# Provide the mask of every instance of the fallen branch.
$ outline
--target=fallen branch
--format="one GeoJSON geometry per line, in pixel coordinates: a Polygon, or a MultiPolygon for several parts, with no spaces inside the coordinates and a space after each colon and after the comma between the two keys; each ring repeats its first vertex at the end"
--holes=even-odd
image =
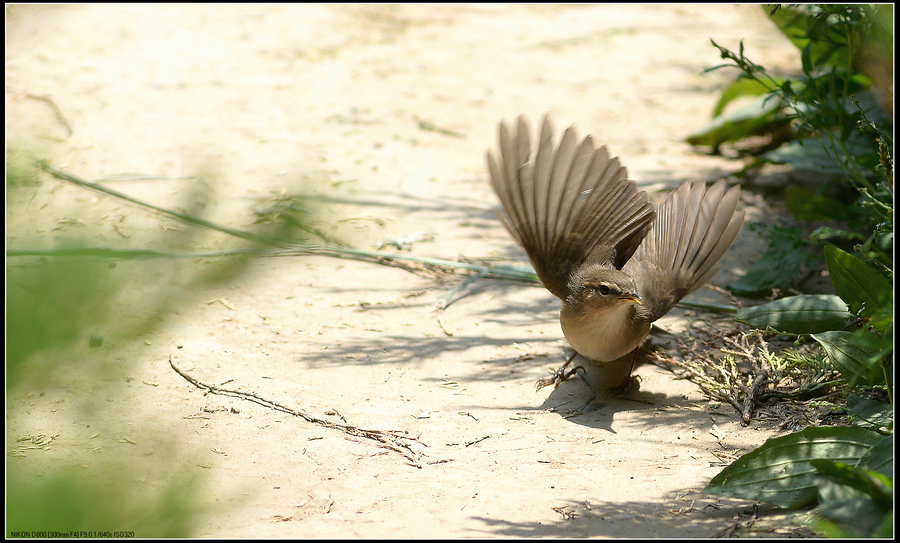
{"type": "Polygon", "coordinates": [[[747,396],[743,405],[741,421],[744,426],[749,425],[753,412],[756,407],[761,390],[768,381],[769,368],[765,361],[763,361],[751,386],[747,392],[747,396]]]}
{"type": "Polygon", "coordinates": [[[287,407],[253,393],[226,389],[204,383],[192,377],[177,367],[174,362],[173,356],[169,355],[169,362],[172,369],[190,383],[199,388],[213,394],[234,397],[253,402],[268,408],[302,418],[308,422],[329,428],[339,430],[349,435],[372,440],[377,442],[382,446],[405,457],[411,465],[420,469],[422,466],[420,462],[421,453],[414,448],[413,444],[426,445],[417,439],[397,432],[364,429],[348,424],[339,423],[322,419],[308,413],[287,407]]]}
{"type": "Polygon", "coordinates": [[[725,336],[724,341],[739,350],[720,349],[725,353],[744,357],[755,366],[755,376],[750,388],[741,386],[742,391],[747,395],[740,411],[742,425],[747,426],[751,420],[753,411],[756,407],[761,390],[768,382],[770,368],[763,354],[768,352],[768,346],[758,330],[756,336],[758,343],[755,350],[749,345],[746,336],[742,336],[742,343],[725,336]]]}

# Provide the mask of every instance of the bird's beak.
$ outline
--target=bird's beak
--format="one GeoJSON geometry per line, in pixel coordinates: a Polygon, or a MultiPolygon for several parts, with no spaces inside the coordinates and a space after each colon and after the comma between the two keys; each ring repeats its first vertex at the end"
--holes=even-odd
{"type": "Polygon", "coordinates": [[[640,298],[637,294],[632,293],[628,294],[623,294],[617,298],[622,301],[639,305],[642,305],[640,298]]]}

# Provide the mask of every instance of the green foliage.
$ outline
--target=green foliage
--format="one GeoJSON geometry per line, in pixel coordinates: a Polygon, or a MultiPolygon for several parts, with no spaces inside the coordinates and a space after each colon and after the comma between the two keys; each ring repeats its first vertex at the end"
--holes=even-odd
{"type": "Polygon", "coordinates": [[[819,192],[789,186],[784,193],[788,208],[800,221],[843,220],[847,227],[820,226],[805,239],[801,230],[772,226],[770,248],[745,276],[730,286],[738,294],[751,295],[788,287],[810,261],[804,250],[820,243],[835,290],[839,297],[798,296],[739,311],[736,319],[758,328],[798,334],[814,334],[849,383],[888,383],[892,365],[893,290],[892,286],[893,216],[893,170],[891,121],[867,91],[879,81],[877,69],[892,58],[892,5],[777,5],[765,7],[771,20],[800,51],[801,74],[792,78],[770,75],[765,68],[746,57],[742,42],[736,53],[712,41],[726,63],[712,68],[735,67],[740,71],[738,78],[723,91],[708,129],[689,136],[689,142],[716,146],[766,132],[773,134],[782,130],[784,119],[789,119],[797,140],[765,153],[760,159],[790,163],[792,167],[837,176],[857,191],[858,198],[849,205],[819,192]],[[735,117],[726,106],[741,98],[751,98],[758,110],[754,116],[735,117]],[[857,318],[856,332],[832,334],[845,328],[851,315],[857,318]],[[853,244],[861,259],[831,244],[853,244]]]}
{"type": "Polygon", "coordinates": [[[765,136],[770,141],[758,149],[758,158],[745,172],[766,162],[785,163],[798,170],[821,173],[822,187],[814,191],[788,186],[784,199],[793,216],[802,221],[843,221],[843,225],[820,225],[805,238],[801,230],[772,226],[770,250],[732,288],[739,294],[750,295],[788,287],[809,260],[804,250],[820,245],[837,296],[795,296],[738,311],[735,319],[757,328],[795,334],[811,334],[825,352],[828,362],[851,387],[886,390],[890,403],[850,396],[841,408],[851,416],[854,427],[809,427],[797,433],[775,438],[736,461],[710,482],[707,492],[763,501],[791,509],[819,503],[817,529],[833,537],[893,537],[893,444],[892,433],[893,315],[893,151],[892,118],[878,104],[879,87],[893,87],[893,5],[837,5],[765,6],[770,18],[800,52],[801,74],[789,78],[772,75],[745,55],[743,42],[736,53],[712,41],[726,63],[709,69],[738,68],[739,77],[724,89],[710,122],[686,138],[692,145],[707,145],[716,153],[722,145],[765,136]],[[825,182],[843,182],[855,196],[843,201],[824,195],[825,182]],[[739,99],[746,103],[741,108],[727,107],[739,99]],[[840,248],[852,245],[856,256],[840,248]]]}
{"type": "Polygon", "coordinates": [[[131,533],[140,538],[185,538],[197,532],[197,517],[211,508],[207,505],[198,505],[202,480],[187,473],[179,473],[170,481],[159,486],[120,479],[118,475],[132,473],[133,468],[127,464],[109,467],[109,476],[101,478],[86,478],[81,467],[55,469],[46,476],[38,479],[19,475],[14,466],[10,471],[7,483],[7,514],[6,521],[7,537],[11,537],[11,532],[24,531],[58,532],[62,533],[103,531],[112,534],[116,532],[131,533]]]}
{"type": "Polygon", "coordinates": [[[849,220],[857,217],[858,213],[853,212],[856,208],[852,208],[837,200],[822,194],[817,194],[798,186],[790,185],[785,188],[785,202],[792,215],[798,219],[807,221],[820,220],[849,220]]]}
{"type": "MultiPolygon", "coordinates": [[[[875,430],[886,435],[892,431],[893,409],[889,403],[871,399],[863,398],[852,394],[847,396],[845,405],[841,407],[850,417],[853,424],[860,427],[875,430]]],[[[892,465],[892,449],[889,449],[883,463],[888,463],[892,465]]],[[[881,465],[873,467],[868,465],[868,469],[882,470],[881,465]]],[[[890,475],[890,467],[883,474],[890,475]]],[[[888,440],[886,444],[893,444],[888,440]]]]}
{"type": "MultiPolygon", "coordinates": [[[[46,196],[48,191],[33,168],[12,168],[7,175],[7,219],[14,225],[11,236],[18,248],[7,248],[6,388],[8,421],[33,420],[38,427],[53,419],[48,412],[36,419],[28,413],[48,411],[41,398],[65,389],[79,418],[69,423],[90,428],[98,435],[113,435],[135,418],[120,401],[96,402],[97,387],[124,387],[127,380],[118,379],[141,358],[133,356],[135,346],[145,344],[145,334],[157,328],[182,308],[196,301],[198,293],[236,278],[245,272],[251,258],[241,253],[229,258],[188,259],[179,257],[185,245],[208,243],[201,230],[181,231],[178,236],[150,231],[142,239],[119,251],[107,238],[103,243],[112,247],[89,249],[111,229],[87,229],[51,239],[37,235],[41,217],[90,217],[95,208],[75,201],[53,200],[36,214],[30,206],[35,194],[46,196]],[[151,255],[169,255],[164,259],[150,260],[151,255]]],[[[97,445],[85,461],[75,438],[39,459],[8,444],[6,525],[8,537],[13,532],[123,532],[146,538],[189,537],[197,532],[199,518],[214,506],[201,494],[209,483],[203,473],[188,462],[187,467],[172,466],[171,458],[157,451],[141,455],[113,451],[97,445]]],[[[160,427],[140,428],[144,438],[167,453],[177,450],[177,441],[160,427]]],[[[195,217],[192,225],[209,227],[209,222],[195,217]]],[[[276,234],[288,233],[288,227],[275,226],[276,234]]],[[[243,240],[265,233],[261,227],[243,240]]],[[[24,440],[18,435],[11,437],[13,443],[24,440]]]]}
{"type": "Polygon", "coordinates": [[[846,531],[855,535],[881,536],[885,526],[892,528],[885,520],[892,512],[892,438],[860,427],[809,427],[799,432],[770,439],[762,446],[741,457],[716,476],[704,490],[709,493],[760,501],[791,509],[820,504],[816,512],[835,522],[831,529],[846,531]]]}
{"type": "Polygon", "coordinates": [[[850,332],[833,330],[811,335],[824,349],[833,367],[839,371],[844,379],[852,386],[857,385],[873,385],[885,383],[885,377],[881,366],[878,362],[878,351],[853,342],[854,334],[850,332]]]}
{"type": "Polygon", "coordinates": [[[705,491],[716,494],[762,501],[786,508],[798,508],[816,503],[819,497],[815,477],[817,470],[809,461],[819,459],[830,459],[855,465],[883,437],[877,433],[857,427],[809,427],[796,433],[769,439],[764,445],[741,457],[712,479],[705,491]]]}
{"type": "Polygon", "coordinates": [[[835,290],[848,305],[850,310],[861,318],[869,320],[876,319],[876,328],[883,333],[886,329],[887,323],[884,317],[892,314],[893,297],[892,286],[890,281],[856,257],[833,246],[826,246],[824,252],[829,271],[835,290]]]}
{"type": "Polygon", "coordinates": [[[820,338],[816,338],[826,349],[835,365],[846,369],[851,361],[859,362],[851,367],[858,367],[859,373],[851,377],[847,376],[850,383],[863,382],[886,385],[890,393],[893,343],[893,288],[891,282],[873,268],[855,257],[835,247],[826,247],[824,252],[834,288],[851,312],[858,317],[861,325],[848,341],[846,335],[842,335],[839,342],[832,341],[831,348],[825,343],[820,338]],[[880,379],[872,381],[875,374],[880,374],[880,379]]]}
{"type": "MultiPolygon", "coordinates": [[[[790,121],[783,113],[783,102],[766,96],[761,96],[729,111],[716,113],[714,118],[687,137],[685,141],[696,146],[708,146],[717,151],[723,143],[735,141],[754,135],[773,133],[776,127],[787,127],[790,121]]],[[[715,108],[717,112],[722,110],[728,103],[741,96],[764,87],[755,82],[754,89],[748,91],[744,83],[749,80],[738,80],[723,92],[723,96],[715,108]]]]}
{"type": "Polygon", "coordinates": [[[806,251],[808,244],[802,237],[802,233],[799,229],[774,226],[769,231],[770,243],[765,254],[740,278],[729,286],[738,295],[751,296],[768,293],[773,289],[786,289],[794,284],[795,280],[814,260],[806,251]]]}
{"type": "Polygon", "coordinates": [[[871,189],[864,175],[879,162],[870,159],[877,155],[879,138],[891,143],[890,117],[879,108],[870,93],[860,94],[873,87],[874,78],[869,75],[875,68],[892,62],[892,52],[884,50],[884,45],[892,42],[892,29],[885,28],[884,21],[892,16],[893,6],[809,6],[767,8],[771,20],[799,49],[803,75],[791,79],[773,75],[747,57],[742,42],[737,53],[711,41],[727,62],[706,71],[735,66],[741,72],[736,81],[725,89],[713,112],[713,122],[686,138],[693,145],[708,145],[717,150],[722,143],[738,141],[752,135],[769,134],[778,140],[783,138],[786,119],[800,141],[791,151],[767,156],[765,160],[784,161],[817,171],[824,166],[835,165],[853,181],[871,189]],[[739,111],[728,111],[725,106],[739,99],[754,98],[739,111]],[[852,138],[858,139],[849,150],[846,143],[852,138]],[[814,155],[825,151],[824,160],[814,155]],[[861,122],[870,129],[860,130],[861,122]]]}
{"type": "Polygon", "coordinates": [[[744,308],[736,313],[735,320],[762,330],[770,329],[791,334],[808,334],[822,332],[842,327],[845,322],[853,316],[847,309],[847,304],[835,295],[801,295],[781,299],[766,304],[744,308]]]}
{"type": "MultiPolygon", "coordinates": [[[[767,161],[789,164],[795,169],[823,174],[823,180],[846,181],[858,195],[854,202],[841,203],[825,198],[821,189],[798,205],[798,189],[792,187],[786,195],[790,210],[801,220],[849,220],[850,230],[817,231],[810,238],[811,243],[822,243],[822,235],[860,243],[856,248],[866,260],[876,260],[888,267],[892,266],[893,236],[893,142],[891,117],[877,104],[878,83],[893,85],[878,75],[892,67],[893,5],[804,5],[800,6],[769,6],[765,8],[773,22],[799,50],[802,74],[789,78],[773,75],[747,57],[742,43],[736,53],[712,41],[726,63],[708,69],[738,68],[738,78],[724,89],[708,124],[686,138],[691,144],[711,146],[716,152],[723,143],[743,141],[752,136],[766,135],[770,140],[749,170],[767,161]],[[741,99],[751,100],[741,108],[729,110],[727,106],[741,99]],[[786,122],[792,133],[785,135],[786,122]]],[[[792,262],[780,263],[780,259],[791,258],[790,252],[782,250],[766,257],[762,266],[772,269],[790,267],[792,262]]],[[[770,288],[784,288],[774,279],[770,288]]],[[[738,291],[745,290],[748,285],[738,283],[738,291]]],[[[754,287],[763,285],[752,276],[754,287]]]]}
{"type": "Polygon", "coordinates": [[[885,537],[892,538],[892,497],[893,485],[890,476],[832,460],[822,459],[814,459],[809,462],[818,472],[817,486],[819,490],[821,503],[816,512],[832,522],[820,522],[820,529],[827,530],[844,537],[864,536],[885,537]]]}

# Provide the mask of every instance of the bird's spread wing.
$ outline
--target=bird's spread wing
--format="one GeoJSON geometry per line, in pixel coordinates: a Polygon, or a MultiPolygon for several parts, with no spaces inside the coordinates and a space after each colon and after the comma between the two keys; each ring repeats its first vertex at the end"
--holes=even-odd
{"type": "Polygon", "coordinates": [[[733,243],[743,224],[744,212],[735,212],[740,196],[740,189],[737,185],[726,192],[724,181],[719,181],[707,190],[704,183],[685,183],[665,199],[657,210],[656,218],[650,230],[630,261],[622,269],[635,280],[642,302],[636,313],[640,319],[652,322],[664,315],[682,298],[712,279],[719,270],[718,262],[733,243]]]}
{"type": "Polygon", "coordinates": [[[489,152],[487,158],[492,183],[503,207],[501,217],[508,230],[527,252],[538,275],[547,289],[560,298],[564,297],[567,282],[574,269],[588,259],[620,269],[636,250],[654,218],[653,206],[648,202],[646,193],[638,190],[616,158],[611,158],[605,147],[596,148],[590,135],[579,143],[574,127],[565,130],[558,146],[554,147],[552,127],[548,118],[544,118],[536,152],[532,148],[527,121],[521,115],[512,130],[501,122],[499,129],[500,152],[498,157],[489,152]]]}

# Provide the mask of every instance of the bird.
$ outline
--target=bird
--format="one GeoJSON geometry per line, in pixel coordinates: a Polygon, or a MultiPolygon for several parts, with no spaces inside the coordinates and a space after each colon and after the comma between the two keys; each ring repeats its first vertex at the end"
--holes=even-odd
{"type": "Polygon", "coordinates": [[[498,214],[505,227],[526,252],[542,285],[562,301],[559,319],[564,336],[575,351],[551,378],[539,380],[536,386],[559,385],[576,371],[567,369],[577,354],[597,363],[632,359],[624,386],[630,383],[638,350],[650,332],[651,324],[669,312],[680,300],[712,279],[720,269],[719,261],[735,241],[744,221],[744,211],[736,211],[740,198],[740,186],[727,187],[721,179],[708,188],[703,181],[684,183],[654,207],[645,191],[639,189],[617,157],[611,157],[606,145],[597,146],[590,134],[579,142],[574,124],[564,131],[557,145],[549,115],[544,115],[536,148],[532,148],[529,123],[523,114],[510,127],[502,120],[499,125],[499,154],[488,150],[487,160],[491,184],[502,206],[498,214]]]}

